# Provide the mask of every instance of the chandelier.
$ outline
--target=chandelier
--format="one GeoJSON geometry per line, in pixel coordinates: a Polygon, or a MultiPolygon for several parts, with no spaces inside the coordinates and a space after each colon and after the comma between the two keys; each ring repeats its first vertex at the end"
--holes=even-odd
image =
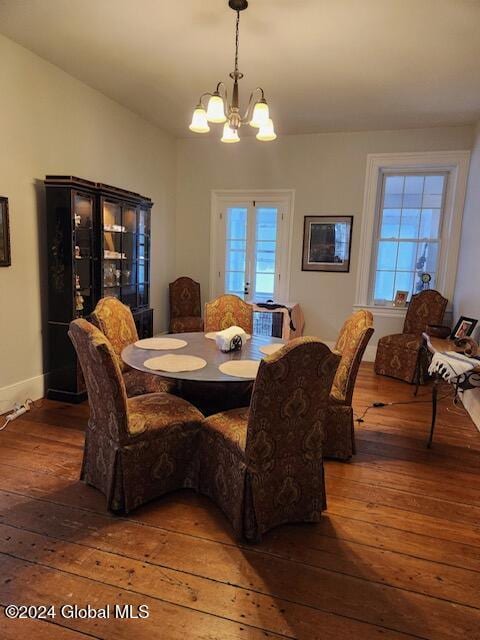
{"type": "Polygon", "coordinates": [[[247,124],[259,130],[255,138],[261,141],[270,141],[276,139],[273,122],[269,115],[269,109],[262,87],[257,87],[251,94],[245,114],[241,116],[239,106],[239,94],[238,81],[244,77],[238,68],[239,30],[240,12],[248,7],[248,0],[229,0],[228,4],[237,14],[236,22],[235,61],[234,71],[228,75],[234,80],[231,101],[229,101],[226,87],[223,82],[219,82],[214,92],[202,94],[194,111],[189,129],[196,133],[206,133],[210,131],[209,123],[224,123],[223,134],[221,141],[225,143],[235,143],[240,141],[238,131],[242,124],[247,124]],[[207,109],[204,105],[204,100],[208,97],[207,109]]]}

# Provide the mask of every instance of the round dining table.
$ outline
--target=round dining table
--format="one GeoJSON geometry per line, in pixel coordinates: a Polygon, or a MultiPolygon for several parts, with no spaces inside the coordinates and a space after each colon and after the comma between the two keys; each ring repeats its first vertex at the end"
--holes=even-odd
{"type": "Polygon", "coordinates": [[[140,348],[132,344],[126,347],[122,352],[121,357],[128,366],[147,373],[179,381],[210,383],[235,383],[252,381],[255,377],[247,378],[241,378],[222,373],[219,368],[220,364],[233,360],[260,360],[266,356],[260,351],[260,347],[272,344],[286,344],[283,340],[278,338],[252,335],[250,339],[245,342],[241,350],[224,353],[218,348],[214,339],[207,338],[204,333],[195,332],[163,335],[156,337],[184,340],[187,344],[183,347],[171,350],[166,349],[158,350],[140,348]],[[207,363],[204,368],[193,371],[168,372],[159,370],[153,370],[145,366],[144,362],[153,357],[168,354],[197,356],[204,359],[207,363]]]}

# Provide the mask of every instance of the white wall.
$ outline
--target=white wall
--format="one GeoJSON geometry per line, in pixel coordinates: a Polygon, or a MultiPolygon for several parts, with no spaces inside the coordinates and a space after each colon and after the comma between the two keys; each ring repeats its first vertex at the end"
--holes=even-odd
{"type": "Polygon", "coordinates": [[[13,42],[0,35],[0,74],[2,93],[0,104],[0,195],[8,196],[10,208],[12,267],[0,269],[0,412],[7,410],[15,399],[24,400],[27,395],[42,395],[42,375],[44,368],[42,344],[45,333],[46,301],[46,254],[44,194],[41,183],[46,174],[70,174],[123,187],[150,196],[155,203],[152,218],[152,278],[151,295],[156,329],[166,328],[167,300],[167,284],[174,272],[174,253],[175,141],[157,128],[13,42]]]}
{"type": "MultiPolygon", "coordinates": [[[[472,152],[462,228],[462,234],[454,302],[454,322],[461,315],[480,319],[480,288],[478,280],[479,264],[480,218],[480,121],[475,129],[475,138],[472,152]]],[[[480,389],[473,392],[467,392],[464,396],[464,404],[469,410],[476,424],[480,429],[480,389]]],[[[480,326],[478,324],[473,336],[478,340],[480,337],[480,326]]]]}
{"type": "MultiPolygon", "coordinates": [[[[190,275],[200,281],[204,298],[208,296],[209,264],[210,193],[212,189],[259,189],[292,188],[296,189],[290,288],[290,300],[301,302],[306,318],[306,333],[318,335],[327,341],[333,341],[345,317],[351,313],[354,302],[367,153],[373,153],[471,149],[473,133],[472,127],[453,127],[411,130],[279,136],[274,143],[260,143],[253,137],[244,138],[236,145],[224,145],[211,134],[203,138],[183,139],[178,142],[177,177],[177,226],[176,275],[190,275]],[[354,215],[351,271],[347,274],[308,272],[301,272],[303,217],[312,214],[354,215]]],[[[401,330],[402,319],[378,318],[373,343],[382,335],[401,330]]]]}

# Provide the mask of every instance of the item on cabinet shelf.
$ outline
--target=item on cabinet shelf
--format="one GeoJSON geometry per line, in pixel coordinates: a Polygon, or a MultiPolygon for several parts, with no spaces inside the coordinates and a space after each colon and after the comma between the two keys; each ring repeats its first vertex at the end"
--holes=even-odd
{"type": "Polygon", "coordinates": [[[77,273],[75,276],[75,287],[78,291],[81,287],[80,282],[80,277],[77,273]]]}
{"type": "Polygon", "coordinates": [[[461,349],[464,354],[472,357],[476,357],[478,353],[479,347],[478,343],[474,339],[467,337],[463,338],[459,338],[454,341],[455,346],[460,349],[461,349]]]}
{"type": "Polygon", "coordinates": [[[81,223],[81,218],[80,214],[76,213],[74,215],[75,227],[79,227],[81,223]]]}
{"type": "Polygon", "coordinates": [[[126,259],[126,254],[121,252],[109,250],[104,250],[104,258],[107,259],[126,259]]]}
{"type": "Polygon", "coordinates": [[[348,272],[350,265],[351,239],[353,216],[305,216],[304,225],[302,271],[321,271],[348,272]]]}
{"type": "Polygon", "coordinates": [[[115,269],[115,282],[116,286],[119,286],[121,283],[121,273],[122,273],[120,269],[115,269]]]}
{"type": "Polygon", "coordinates": [[[123,234],[126,230],[126,227],[122,225],[112,224],[104,224],[104,231],[122,232],[123,234]]]}
{"type": "Polygon", "coordinates": [[[75,305],[76,311],[82,311],[84,308],[84,298],[77,290],[75,300],[75,305]]]}
{"type": "MultiPolygon", "coordinates": [[[[123,271],[124,283],[126,285],[130,285],[131,270],[125,270],[123,271]]],[[[120,279],[120,275],[119,273],[119,277],[120,279]]]]}
{"type": "Polygon", "coordinates": [[[242,349],[244,341],[246,341],[246,333],[240,326],[233,326],[221,331],[217,332],[215,339],[218,348],[223,352],[237,351],[242,349]]]}
{"type": "Polygon", "coordinates": [[[429,324],[426,328],[426,333],[431,336],[436,338],[445,339],[449,337],[451,333],[451,327],[444,325],[429,324]]]}
{"type": "Polygon", "coordinates": [[[395,296],[393,304],[396,307],[405,307],[407,306],[407,302],[409,291],[397,290],[395,296]]]}
{"type": "Polygon", "coordinates": [[[81,257],[81,251],[79,246],[77,244],[75,247],[75,258],[80,259],[81,257]]]}
{"type": "Polygon", "coordinates": [[[469,317],[461,316],[457,322],[452,332],[451,337],[452,339],[463,338],[470,336],[475,328],[477,324],[478,320],[469,317]]]}

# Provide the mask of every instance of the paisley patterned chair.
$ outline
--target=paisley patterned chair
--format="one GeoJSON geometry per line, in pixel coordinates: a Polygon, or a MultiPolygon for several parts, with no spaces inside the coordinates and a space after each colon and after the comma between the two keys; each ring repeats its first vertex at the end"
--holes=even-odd
{"type": "Polygon", "coordinates": [[[186,487],[198,487],[198,459],[196,455],[200,425],[203,415],[194,407],[184,400],[166,393],[154,393],[128,399],[117,356],[111,344],[104,334],[83,318],[71,322],[69,333],[81,365],[87,388],[90,408],[90,417],[87,429],[81,479],[100,490],[106,496],[108,509],[126,513],[144,503],[170,491],[186,487]]]}
{"type": "Polygon", "coordinates": [[[428,324],[442,324],[448,300],[435,290],[425,290],[413,296],[409,304],[402,333],[386,336],[380,339],[378,343],[375,365],[375,370],[377,374],[389,376],[405,381],[411,384],[418,382],[423,382],[427,364],[421,356],[422,335],[428,324]]]}
{"type": "Polygon", "coordinates": [[[174,392],[176,387],[174,382],[163,379],[156,375],[135,370],[124,363],[121,357],[122,350],[139,339],[132,313],[129,308],[114,297],[105,297],[98,302],[89,319],[108,339],[116,355],[117,361],[123,376],[128,398],[148,393],[169,392],[174,392]]]}
{"type": "Polygon", "coordinates": [[[226,294],[218,297],[214,300],[205,304],[205,332],[221,331],[234,325],[241,327],[247,334],[252,334],[253,330],[253,307],[237,296],[229,294],[226,294]]]}
{"type": "Polygon", "coordinates": [[[171,333],[199,332],[203,331],[203,320],[201,317],[200,284],[188,277],[181,277],[169,284],[170,314],[170,324],[169,329],[171,333]]]}
{"type": "Polygon", "coordinates": [[[330,406],[329,419],[326,426],[326,438],[323,452],[325,457],[343,460],[349,459],[355,452],[354,427],[352,400],[354,389],[359,367],[367,345],[374,331],[372,313],[366,310],[359,310],[351,315],[345,322],[341,329],[335,345],[334,351],[342,356],[335,376],[330,394],[330,406]]]}
{"type": "Polygon", "coordinates": [[[200,450],[201,468],[199,490],[213,499],[226,515],[238,536],[257,542],[263,533],[282,523],[304,521],[318,521],[322,512],[326,507],[322,451],[331,385],[340,359],[316,338],[295,338],[279,351],[261,361],[252,396],[250,408],[235,409],[211,416],[203,421],[200,450]]]}

